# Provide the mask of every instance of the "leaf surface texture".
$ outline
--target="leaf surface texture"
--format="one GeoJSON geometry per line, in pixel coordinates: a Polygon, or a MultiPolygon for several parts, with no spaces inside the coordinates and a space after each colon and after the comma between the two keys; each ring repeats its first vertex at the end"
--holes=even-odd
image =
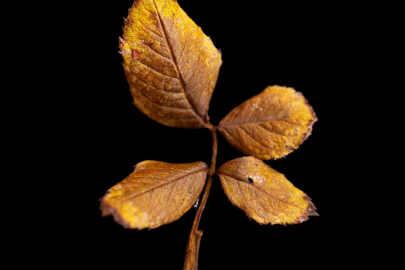
{"type": "Polygon", "coordinates": [[[217,80],[220,67],[222,63],[221,54],[215,47],[210,39],[203,32],[187,15],[174,0],[137,0],[133,5],[129,12],[123,31],[123,37],[120,41],[120,52],[124,60],[123,64],[127,80],[136,106],[149,117],[162,124],[175,127],[192,128],[207,127],[209,103],[217,80]]]}
{"type": "Polygon", "coordinates": [[[246,101],[231,111],[220,123],[218,129],[228,142],[243,153],[265,160],[282,158],[300,146],[308,137],[311,133],[313,124],[318,120],[312,108],[302,94],[291,88],[277,86],[268,87],[262,92],[246,101]]]}
{"type": "Polygon", "coordinates": [[[189,163],[185,164],[174,164],[155,161],[145,161],[136,165],[134,172],[125,179],[108,190],[106,194],[101,201],[101,208],[103,216],[113,215],[115,221],[127,228],[135,228],[139,229],[148,228],[155,228],[172,222],[178,219],[194,205],[202,190],[207,176],[208,168],[206,164],[202,162],[189,163]]]}
{"type": "Polygon", "coordinates": [[[220,178],[222,186],[231,203],[245,212],[248,217],[253,219],[260,224],[294,224],[301,223],[307,220],[309,216],[317,216],[316,209],[308,196],[300,190],[295,187],[286,179],[284,175],[276,171],[257,158],[251,157],[243,157],[226,162],[217,172],[220,178]]]}

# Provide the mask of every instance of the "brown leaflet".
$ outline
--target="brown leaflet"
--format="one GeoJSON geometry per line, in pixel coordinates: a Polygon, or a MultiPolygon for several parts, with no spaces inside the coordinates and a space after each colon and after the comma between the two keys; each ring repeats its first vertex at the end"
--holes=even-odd
{"type": "Polygon", "coordinates": [[[155,161],[145,161],[137,164],[134,172],[125,179],[108,190],[106,194],[101,201],[101,208],[103,216],[113,215],[116,222],[127,228],[135,228],[139,229],[148,228],[155,228],[172,222],[178,219],[191,208],[201,193],[207,177],[208,167],[204,162],[199,162],[183,164],[173,164],[155,161]]]}
{"type": "Polygon", "coordinates": [[[300,146],[308,137],[311,133],[313,124],[318,120],[312,108],[302,94],[291,88],[277,86],[268,87],[262,92],[246,101],[231,111],[219,124],[218,129],[230,144],[245,154],[254,156],[261,159],[277,159],[285,156],[300,146]]]}
{"type": "Polygon", "coordinates": [[[208,107],[215,86],[222,61],[220,52],[216,49],[212,42],[202,31],[187,15],[174,0],[137,0],[130,10],[123,29],[123,37],[120,41],[120,52],[124,60],[123,64],[127,80],[136,106],[149,117],[162,124],[175,127],[192,128],[208,127],[208,107]]]}
{"type": "Polygon", "coordinates": [[[226,194],[232,203],[245,212],[247,216],[253,219],[260,224],[294,224],[301,223],[307,220],[309,216],[318,216],[315,207],[308,196],[300,190],[294,187],[284,176],[267,165],[262,161],[253,157],[243,157],[226,162],[217,172],[220,178],[222,186],[226,194]]]}

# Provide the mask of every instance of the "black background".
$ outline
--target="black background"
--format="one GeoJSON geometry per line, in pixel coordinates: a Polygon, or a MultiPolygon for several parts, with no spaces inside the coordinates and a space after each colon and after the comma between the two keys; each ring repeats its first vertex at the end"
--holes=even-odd
{"type": "MultiPolygon", "coordinates": [[[[319,217],[312,217],[304,224],[285,226],[258,225],[229,202],[216,177],[200,226],[204,232],[200,250],[199,269],[268,269],[280,267],[289,269],[306,265],[324,270],[330,264],[343,266],[352,258],[359,258],[356,250],[363,242],[360,229],[354,224],[347,230],[349,210],[340,203],[348,198],[350,191],[342,187],[341,182],[347,174],[340,167],[338,156],[346,150],[335,137],[342,136],[342,109],[350,100],[342,105],[339,91],[351,81],[354,62],[345,62],[348,42],[359,33],[348,22],[352,15],[348,8],[333,5],[317,6],[310,4],[271,4],[264,1],[193,1],[179,0],[180,5],[213,41],[216,47],[222,51],[223,61],[218,81],[210,105],[210,121],[215,125],[232,109],[247,99],[259,93],[268,85],[290,86],[303,93],[313,107],[319,119],[307,141],[297,150],[281,160],[267,161],[269,165],[285,175],[292,183],[310,196],[318,209],[319,217]]],[[[118,37],[122,35],[123,20],[132,4],[132,0],[120,1],[87,1],[73,8],[66,23],[70,32],[65,41],[73,52],[70,60],[74,66],[61,76],[66,87],[64,99],[69,101],[64,115],[69,125],[60,129],[64,137],[55,143],[55,151],[64,153],[63,170],[57,173],[69,178],[58,190],[66,194],[60,199],[66,207],[61,210],[60,205],[51,205],[60,214],[55,224],[55,215],[43,214],[42,224],[49,224],[52,240],[49,247],[53,257],[60,258],[60,264],[84,265],[93,268],[182,269],[185,248],[196,210],[192,208],[176,222],[153,230],[128,230],[115,223],[111,217],[102,218],[99,209],[99,200],[108,189],[131,173],[135,164],[145,160],[155,160],[174,163],[203,161],[209,164],[211,157],[211,138],[208,130],[193,130],[173,128],[158,124],[141,113],[133,104],[118,52],[118,37]]],[[[218,167],[229,160],[243,156],[219,135],[218,167]]]]}

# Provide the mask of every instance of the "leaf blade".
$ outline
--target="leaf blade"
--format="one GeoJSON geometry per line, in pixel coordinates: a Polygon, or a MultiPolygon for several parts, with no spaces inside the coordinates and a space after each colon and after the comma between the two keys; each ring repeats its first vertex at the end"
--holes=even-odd
{"type": "Polygon", "coordinates": [[[175,127],[192,128],[207,127],[207,118],[209,103],[215,86],[222,61],[220,52],[216,49],[212,42],[202,31],[187,15],[174,0],[139,0],[133,3],[124,27],[123,37],[120,41],[120,47],[124,62],[124,69],[136,106],[149,117],[162,124],[175,127]]]}
{"type": "Polygon", "coordinates": [[[294,224],[301,223],[307,220],[309,216],[317,216],[316,209],[308,196],[300,190],[294,187],[284,176],[267,165],[262,161],[253,157],[244,157],[232,160],[226,163],[216,172],[220,178],[221,184],[227,196],[232,203],[245,212],[248,217],[253,219],[260,224],[294,224]]]}
{"type": "Polygon", "coordinates": [[[228,142],[243,153],[254,156],[261,159],[275,159],[282,158],[296,149],[308,138],[311,133],[313,124],[318,120],[312,108],[302,94],[291,88],[275,86],[265,88],[263,92],[249,99],[235,108],[226,116],[220,122],[218,129],[228,142]]]}
{"type": "Polygon", "coordinates": [[[108,190],[104,197],[102,198],[100,207],[103,216],[113,215],[116,222],[127,228],[135,228],[139,229],[148,228],[155,228],[173,222],[179,218],[192,207],[202,191],[207,176],[208,168],[206,164],[202,162],[189,163],[183,164],[173,164],[155,161],[145,161],[136,165],[134,172],[125,179],[108,190]]]}

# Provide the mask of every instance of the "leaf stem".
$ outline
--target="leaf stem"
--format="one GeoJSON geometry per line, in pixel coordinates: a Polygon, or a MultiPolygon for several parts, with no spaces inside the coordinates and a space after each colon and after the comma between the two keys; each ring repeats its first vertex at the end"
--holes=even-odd
{"type": "Polygon", "coordinates": [[[201,238],[203,234],[203,230],[198,230],[198,228],[202,215],[204,209],[209,196],[210,191],[212,184],[216,168],[217,148],[217,136],[216,129],[209,123],[209,128],[211,132],[213,145],[212,157],[208,180],[206,185],[201,203],[195,218],[193,224],[189,237],[189,241],[187,247],[185,256],[185,260],[183,270],[198,270],[198,259],[199,249],[201,238]]]}

